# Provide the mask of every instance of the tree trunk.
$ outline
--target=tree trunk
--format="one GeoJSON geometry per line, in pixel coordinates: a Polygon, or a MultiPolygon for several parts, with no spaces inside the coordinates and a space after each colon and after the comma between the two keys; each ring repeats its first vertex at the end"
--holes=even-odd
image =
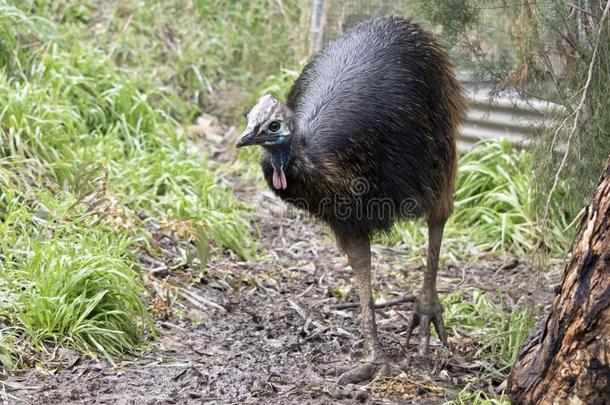
{"type": "Polygon", "coordinates": [[[571,260],[564,272],[560,291],[555,298],[548,316],[529,337],[511,371],[509,379],[509,391],[513,404],[610,404],[610,158],[593,198],[579,226],[578,241],[571,260]]]}

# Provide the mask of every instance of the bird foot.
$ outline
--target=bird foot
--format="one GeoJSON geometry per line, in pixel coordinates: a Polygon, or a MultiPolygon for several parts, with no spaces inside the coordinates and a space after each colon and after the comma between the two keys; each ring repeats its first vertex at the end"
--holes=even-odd
{"type": "Polygon", "coordinates": [[[356,383],[369,380],[378,375],[383,376],[389,375],[391,370],[391,366],[387,359],[380,357],[375,359],[366,361],[362,361],[362,364],[340,375],[336,382],[339,385],[344,385],[352,383],[356,383]]]}
{"type": "Polygon", "coordinates": [[[419,296],[415,304],[407,330],[406,343],[405,347],[408,347],[411,336],[414,329],[419,326],[419,334],[420,338],[419,349],[419,354],[423,356],[428,356],[429,352],[430,330],[430,324],[434,325],[434,327],[442,343],[448,348],[450,348],[447,338],[447,333],[444,324],[442,315],[443,309],[435,292],[431,298],[427,293],[419,296]]]}

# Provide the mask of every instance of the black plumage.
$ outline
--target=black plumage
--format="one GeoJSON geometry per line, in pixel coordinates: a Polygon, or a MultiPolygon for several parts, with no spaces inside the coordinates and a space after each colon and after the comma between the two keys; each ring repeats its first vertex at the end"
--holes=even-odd
{"type": "MultiPolygon", "coordinates": [[[[390,16],[359,24],[326,46],[308,63],[288,94],[286,104],[280,104],[270,96],[264,96],[248,115],[248,127],[237,146],[256,144],[264,146],[262,166],[268,184],[280,198],[308,211],[328,223],[336,235],[340,246],[356,261],[367,248],[373,233],[386,231],[398,220],[424,216],[430,227],[429,269],[435,279],[443,225],[452,210],[452,194],[457,162],[456,137],[466,109],[463,92],[444,51],[433,37],[409,19],[390,16]]],[[[423,286],[429,293],[420,305],[434,312],[439,306],[435,288],[423,286]]],[[[363,270],[361,300],[368,300],[365,286],[367,270],[363,270]]],[[[365,324],[365,331],[370,325],[370,318],[365,324]]]]}
{"type": "MultiPolygon", "coordinates": [[[[463,102],[460,88],[451,71],[446,56],[434,39],[417,25],[398,17],[388,17],[358,25],[320,51],[305,68],[288,95],[286,106],[294,114],[293,145],[285,174],[288,186],[286,190],[274,189],[281,198],[296,201],[327,222],[336,233],[369,235],[373,232],[387,230],[397,217],[420,216],[436,205],[452,185],[456,155],[455,148],[456,126],[462,116],[463,102]],[[337,199],[346,205],[338,214],[334,203],[337,199]],[[392,211],[377,209],[388,207],[391,201],[392,211]]],[[[263,156],[263,169],[270,186],[273,171],[270,153],[263,156]]]]}

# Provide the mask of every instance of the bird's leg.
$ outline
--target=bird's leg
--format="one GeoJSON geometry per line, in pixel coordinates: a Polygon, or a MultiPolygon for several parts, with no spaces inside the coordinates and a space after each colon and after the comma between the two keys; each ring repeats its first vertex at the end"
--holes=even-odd
{"type": "Polygon", "coordinates": [[[406,346],[408,346],[412,333],[415,327],[419,326],[419,332],[420,338],[419,351],[420,355],[427,356],[429,351],[430,329],[430,323],[433,324],[440,339],[445,346],[449,347],[447,339],[447,334],[444,325],[442,315],[443,310],[437,294],[436,285],[436,281],[441,243],[445,220],[439,221],[430,221],[429,219],[428,224],[429,242],[426,267],[422,289],[416,301],[410,321],[407,330],[406,346]]]}
{"type": "Polygon", "coordinates": [[[386,362],[379,342],[375,320],[371,283],[371,262],[370,243],[367,239],[347,242],[341,241],[340,246],[347,255],[349,263],[354,272],[355,282],[361,305],[361,318],[364,343],[364,357],[361,365],[343,374],[338,378],[337,383],[341,385],[349,383],[354,383],[370,379],[377,374],[385,374],[388,370],[388,366],[386,362]]]}

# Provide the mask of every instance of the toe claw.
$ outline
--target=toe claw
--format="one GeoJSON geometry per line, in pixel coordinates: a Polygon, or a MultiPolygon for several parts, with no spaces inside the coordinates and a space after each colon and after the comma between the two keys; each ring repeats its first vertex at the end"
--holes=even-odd
{"type": "Polygon", "coordinates": [[[377,374],[378,369],[379,370],[380,366],[374,363],[365,363],[357,367],[342,374],[336,381],[337,385],[345,385],[351,383],[356,383],[370,379],[377,374]]]}
{"type": "Polygon", "coordinates": [[[420,324],[420,319],[419,315],[417,311],[413,311],[412,314],[407,330],[406,337],[406,341],[405,348],[407,348],[409,344],[412,334],[413,330],[420,324]]]}
{"type": "Polygon", "coordinates": [[[431,304],[424,304],[418,299],[412,313],[406,332],[406,348],[408,347],[414,328],[419,327],[419,333],[420,339],[418,352],[422,356],[428,356],[429,352],[430,330],[432,323],[441,341],[447,348],[450,348],[448,341],[446,329],[445,329],[442,316],[442,308],[439,302],[431,304]]]}
{"type": "Polygon", "coordinates": [[[450,347],[448,341],[447,333],[441,316],[435,316],[432,320],[436,331],[442,343],[448,348],[450,347]]]}
{"type": "Polygon", "coordinates": [[[336,382],[339,385],[343,385],[351,383],[357,383],[370,380],[377,376],[386,376],[391,374],[394,364],[388,360],[385,356],[379,356],[371,360],[363,362],[362,364],[346,372],[339,376],[336,382]]]}

